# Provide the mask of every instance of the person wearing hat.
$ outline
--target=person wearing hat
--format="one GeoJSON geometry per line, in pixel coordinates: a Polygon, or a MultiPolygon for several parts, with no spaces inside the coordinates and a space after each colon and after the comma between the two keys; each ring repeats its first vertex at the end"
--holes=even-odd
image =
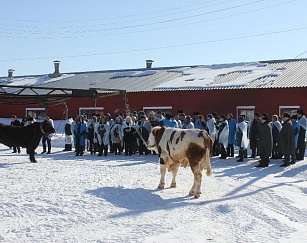
{"type": "Polygon", "coordinates": [[[244,150],[246,150],[248,146],[248,141],[247,134],[248,124],[245,122],[244,117],[240,116],[239,115],[238,120],[236,132],[236,144],[239,148],[239,160],[238,158],[237,162],[243,162],[244,154],[244,150]]]}
{"type": "Polygon", "coordinates": [[[252,150],[252,154],[251,154],[250,158],[255,158],[256,156],[256,152],[258,153],[257,149],[258,149],[259,131],[261,124],[262,123],[260,117],[260,113],[256,112],[254,115],[254,118],[251,124],[250,129],[249,137],[250,143],[250,149],[252,150]]]}
{"type": "Polygon", "coordinates": [[[81,117],[79,117],[75,119],[76,121],[73,128],[74,139],[75,149],[75,155],[78,156],[83,156],[84,152],[85,144],[86,126],[87,125],[83,122],[81,117]]]}
{"type": "Polygon", "coordinates": [[[174,127],[174,128],[178,127],[177,122],[173,119],[173,115],[169,113],[168,112],[165,116],[165,119],[162,121],[163,125],[163,126],[170,127],[174,127]]]}
{"type": "Polygon", "coordinates": [[[220,150],[220,155],[221,153],[220,159],[226,159],[227,155],[226,150],[228,146],[228,142],[229,130],[228,121],[227,121],[225,116],[223,115],[221,115],[219,119],[219,123],[217,127],[218,127],[218,138],[217,138],[220,150]]]}
{"type": "Polygon", "coordinates": [[[227,156],[230,157],[234,157],[234,147],[235,141],[236,125],[236,121],[237,120],[233,119],[233,115],[230,113],[228,113],[226,117],[227,121],[228,121],[229,129],[228,145],[227,150],[227,156]]]}
{"type": "MultiPolygon", "coordinates": [[[[12,115],[11,120],[11,121],[10,125],[13,126],[20,126],[20,121],[18,120],[16,115],[12,115]]],[[[20,153],[20,147],[13,147],[13,152],[11,153],[18,153],[16,152],[20,153]]]]}
{"type": "Polygon", "coordinates": [[[285,159],[284,163],[279,166],[283,167],[286,167],[290,165],[290,155],[294,154],[295,149],[294,140],[294,132],[291,120],[290,119],[290,114],[288,113],[284,113],[283,116],[283,121],[282,128],[279,135],[278,142],[278,152],[284,155],[285,159]]]}
{"type": "MultiPolygon", "coordinates": [[[[147,155],[151,152],[147,149],[146,145],[147,141],[148,141],[149,135],[151,131],[151,127],[149,122],[146,116],[145,115],[141,115],[136,127],[136,129],[138,129],[143,139],[139,138],[139,155],[143,155],[143,154],[147,155]],[[145,143],[143,142],[145,141],[145,143]],[[144,141],[143,140],[144,138],[144,141]]],[[[140,138],[140,135],[139,136],[140,138]]]]}
{"type": "MultiPolygon", "coordinates": [[[[47,155],[48,154],[52,153],[51,152],[51,142],[52,134],[47,134],[49,135],[43,134],[42,138],[42,142],[43,148],[42,154],[45,153],[46,153],[46,148],[48,147],[47,155]],[[47,142],[47,147],[46,145],[47,142]]],[[[54,124],[52,118],[51,120],[49,116],[46,116],[45,119],[45,121],[48,121],[54,129],[54,124]]]]}
{"type": "Polygon", "coordinates": [[[259,130],[259,134],[258,149],[260,157],[260,163],[254,167],[268,167],[269,159],[269,158],[271,154],[273,145],[272,128],[270,124],[269,125],[269,120],[268,116],[263,116],[261,119],[261,124],[259,130]]]}
{"type": "Polygon", "coordinates": [[[295,164],[296,160],[296,154],[298,150],[297,147],[298,149],[298,139],[300,130],[300,126],[298,122],[297,121],[297,115],[292,115],[291,118],[292,125],[294,130],[294,136],[295,150],[293,154],[292,155],[291,161],[290,164],[295,164]]]}
{"type": "Polygon", "coordinates": [[[306,147],[305,142],[307,126],[307,118],[306,118],[303,110],[297,110],[297,114],[298,122],[300,126],[300,129],[298,137],[298,152],[296,158],[298,160],[304,160],[304,156],[306,147]]]}
{"type": "Polygon", "coordinates": [[[272,127],[273,143],[272,155],[271,159],[281,159],[281,155],[278,152],[278,148],[277,143],[278,145],[278,140],[279,134],[282,128],[282,127],[281,123],[280,123],[277,115],[274,115],[273,114],[271,123],[270,123],[272,127]]]}

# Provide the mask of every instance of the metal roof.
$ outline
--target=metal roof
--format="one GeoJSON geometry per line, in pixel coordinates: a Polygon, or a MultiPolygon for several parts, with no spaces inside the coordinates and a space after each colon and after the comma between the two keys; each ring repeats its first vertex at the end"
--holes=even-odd
{"type": "MultiPolygon", "coordinates": [[[[232,71],[224,74],[218,75],[212,79],[211,85],[204,86],[194,85],[193,82],[186,83],[184,87],[174,85],[170,87],[163,87],[163,84],[167,83],[182,77],[187,77],[187,82],[190,76],[176,70],[183,68],[208,68],[217,71],[223,68],[227,64],[189,66],[142,69],[119,70],[69,73],[60,78],[48,79],[48,82],[42,82],[34,84],[40,87],[63,88],[88,89],[97,88],[126,90],[128,92],[141,92],[158,91],[181,90],[201,90],[224,89],[284,88],[307,87],[307,59],[292,59],[286,60],[262,61],[258,63],[268,69],[278,72],[279,75],[271,74],[254,79],[243,85],[230,85],[238,79],[247,77],[253,72],[242,68],[243,66],[250,63],[243,63],[231,64],[232,71]],[[147,73],[149,69],[152,73],[147,73]],[[161,89],[156,87],[161,85],[161,89]]],[[[6,78],[0,78],[1,84],[10,84],[14,85],[14,80],[21,80],[33,77],[43,80],[46,75],[38,75],[34,76],[29,76],[6,78]]]]}

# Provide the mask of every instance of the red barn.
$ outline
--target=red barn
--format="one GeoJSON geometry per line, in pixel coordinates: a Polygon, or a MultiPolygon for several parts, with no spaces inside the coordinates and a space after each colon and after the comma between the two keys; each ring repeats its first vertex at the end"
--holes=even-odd
{"type": "Polygon", "coordinates": [[[221,114],[232,113],[236,116],[244,113],[248,119],[252,118],[255,111],[266,112],[270,115],[286,112],[294,113],[298,108],[307,110],[307,59],[295,59],[293,60],[282,60],[212,65],[153,68],[149,65],[143,69],[82,72],[62,74],[59,70],[59,61],[55,61],[55,70],[53,74],[43,75],[14,77],[11,69],[8,77],[0,77],[0,97],[1,117],[10,117],[13,113],[19,117],[29,115],[39,118],[44,117],[47,111],[49,116],[55,119],[62,119],[65,111],[65,105],[60,104],[66,104],[71,115],[82,114],[90,114],[94,112],[107,113],[125,112],[125,105],[123,95],[112,95],[113,90],[122,90],[126,91],[131,110],[142,111],[160,110],[177,114],[177,109],[182,109],[187,114],[191,115],[196,111],[204,115],[214,112],[221,114]],[[55,89],[54,94],[59,94],[58,89],[78,89],[76,93],[68,97],[62,102],[54,103],[34,97],[37,93],[41,97],[49,93],[44,89],[48,88],[55,89]],[[27,99],[20,97],[18,105],[14,104],[21,88],[9,89],[8,85],[17,86],[27,84],[27,99]],[[95,101],[86,93],[100,89],[106,89],[103,93],[104,98],[100,98],[99,93],[95,101]],[[13,90],[14,96],[9,99],[4,99],[7,90],[13,90]],[[40,87],[45,88],[34,92],[28,87],[40,87]],[[33,97],[32,102],[27,102],[29,97],[33,97]],[[29,96],[31,92],[35,94],[29,96]]]}

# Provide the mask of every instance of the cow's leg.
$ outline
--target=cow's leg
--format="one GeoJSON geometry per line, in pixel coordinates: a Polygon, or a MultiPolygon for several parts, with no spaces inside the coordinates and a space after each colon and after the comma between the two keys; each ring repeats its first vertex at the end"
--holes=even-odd
{"type": "Polygon", "coordinates": [[[178,164],[175,165],[172,170],[172,180],[171,187],[174,188],[176,187],[176,176],[178,172],[178,170],[180,166],[179,162],[178,164]]]}
{"type": "Polygon", "coordinates": [[[164,189],[165,181],[166,168],[164,160],[161,158],[159,158],[160,164],[160,173],[161,177],[160,179],[160,183],[158,187],[160,189],[164,189]]]}
{"type": "Polygon", "coordinates": [[[189,195],[194,195],[195,198],[199,198],[201,193],[200,189],[202,180],[202,173],[200,169],[199,164],[191,168],[194,175],[194,182],[192,187],[189,193],[189,195]]]}
{"type": "Polygon", "coordinates": [[[29,157],[31,162],[36,163],[37,162],[34,156],[35,152],[35,150],[33,149],[28,149],[29,157]]]}

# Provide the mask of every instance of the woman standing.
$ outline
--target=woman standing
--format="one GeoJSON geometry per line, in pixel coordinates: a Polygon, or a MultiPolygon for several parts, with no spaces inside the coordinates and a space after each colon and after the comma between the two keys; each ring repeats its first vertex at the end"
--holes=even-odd
{"type": "Polygon", "coordinates": [[[238,120],[236,135],[236,143],[239,148],[239,160],[238,158],[237,162],[243,162],[244,154],[244,150],[246,150],[248,146],[247,132],[247,128],[248,126],[243,117],[239,115],[238,120]]]}
{"type": "Polygon", "coordinates": [[[103,116],[99,119],[99,123],[95,126],[95,133],[97,137],[98,141],[98,156],[102,156],[103,153],[105,157],[106,155],[107,157],[109,142],[110,127],[109,123],[107,121],[105,116],[103,116]]]}
{"type": "Polygon", "coordinates": [[[115,120],[115,123],[111,129],[111,138],[114,148],[115,155],[119,154],[119,155],[121,154],[121,150],[123,145],[123,138],[124,136],[122,127],[123,121],[122,117],[118,116],[115,120]]]}
{"type": "Polygon", "coordinates": [[[76,119],[76,123],[74,126],[74,140],[76,151],[76,156],[81,156],[84,154],[85,140],[86,129],[86,125],[85,123],[81,123],[81,119],[79,118],[76,119]]]}

